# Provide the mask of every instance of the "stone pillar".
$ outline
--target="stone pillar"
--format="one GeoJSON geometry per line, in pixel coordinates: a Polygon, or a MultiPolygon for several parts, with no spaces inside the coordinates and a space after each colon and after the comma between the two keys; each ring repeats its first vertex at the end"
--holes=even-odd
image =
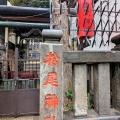
{"type": "MultiPolygon", "coordinates": [[[[68,22],[68,13],[66,1],[62,2],[60,6],[60,0],[52,0],[52,8],[53,12],[52,16],[53,20],[52,19],[53,24],[53,28],[57,30],[57,29],[61,29],[63,31],[63,35],[60,41],[61,44],[63,44],[63,49],[64,51],[68,51],[73,49],[71,45],[68,44],[72,42],[69,41],[68,43],[69,38],[68,31],[69,28],[67,27],[69,27],[68,22]],[[59,8],[61,7],[62,9],[59,8]]],[[[64,63],[64,72],[62,73],[66,73],[64,75],[64,84],[65,82],[64,87],[64,105],[65,107],[67,103],[68,105],[68,100],[65,95],[65,94],[67,91],[72,89],[72,64],[70,63],[64,63]]]]}
{"type": "Polygon", "coordinates": [[[91,72],[90,85],[90,91],[93,95],[94,87],[94,82],[93,77],[94,79],[93,72],[93,64],[91,67],[91,72]]]}
{"type": "MultiPolygon", "coordinates": [[[[115,70],[111,72],[113,72],[112,83],[112,106],[116,109],[120,111],[120,63],[116,63],[114,64],[115,70]]],[[[116,36],[114,36],[111,40],[111,42],[115,44],[116,46],[111,50],[116,51],[120,51],[120,34],[116,36]]]]}
{"type": "Polygon", "coordinates": [[[110,67],[108,63],[100,63],[102,64],[95,65],[93,66],[94,86],[94,107],[96,112],[100,115],[109,115],[110,113],[110,67]]]}
{"type": "Polygon", "coordinates": [[[120,63],[115,63],[115,68],[114,75],[112,79],[112,104],[114,108],[120,111],[120,63]]]}
{"type": "Polygon", "coordinates": [[[86,116],[87,114],[87,65],[85,64],[77,64],[79,65],[74,65],[74,76],[73,85],[74,89],[73,87],[74,91],[74,99],[73,101],[75,113],[73,114],[76,116],[86,116]]]}
{"type": "Polygon", "coordinates": [[[60,44],[54,44],[46,43],[42,43],[40,47],[40,116],[39,120],[49,120],[47,119],[54,120],[63,120],[63,56],[62,45],[60,44]]]}

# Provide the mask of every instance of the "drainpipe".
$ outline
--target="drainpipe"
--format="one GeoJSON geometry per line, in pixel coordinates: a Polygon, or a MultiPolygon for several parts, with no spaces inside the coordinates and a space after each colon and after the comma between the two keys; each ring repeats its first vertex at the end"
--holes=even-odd
{"type": "Polygon", "coordinates": [[[46,23],[31,23],[23,22],[19,22],[5,21],[0,21],[0,26],[7,27],[11,27],[24,28],[36,28],[45,29],[49,29],[50,28],[50,24],[46,23]]]}

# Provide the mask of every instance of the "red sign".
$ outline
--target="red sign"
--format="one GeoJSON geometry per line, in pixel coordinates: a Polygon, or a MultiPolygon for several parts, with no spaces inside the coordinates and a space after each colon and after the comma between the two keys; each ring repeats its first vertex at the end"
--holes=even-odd
{"type": "Polygon", "coordinates": [[[54,116],[46,116],[46,120],[56,120],[56,117],[54,116]]]}

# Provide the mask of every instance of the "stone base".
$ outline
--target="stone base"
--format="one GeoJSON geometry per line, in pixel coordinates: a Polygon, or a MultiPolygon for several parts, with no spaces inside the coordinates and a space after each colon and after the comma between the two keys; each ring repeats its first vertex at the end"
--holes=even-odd
{"type": "Polygon", "coordinates": [[[75,117],[72,111],[64,112],[64,119],[62,120],[120,120],[120,112],[115,110],[116,109],[111,109],[111,111],[110,115],[100,116],[92,109],[90,110],[88,110],[87,113],[88,113],[87,117],[83,116],[85,117],[75,117]]]}

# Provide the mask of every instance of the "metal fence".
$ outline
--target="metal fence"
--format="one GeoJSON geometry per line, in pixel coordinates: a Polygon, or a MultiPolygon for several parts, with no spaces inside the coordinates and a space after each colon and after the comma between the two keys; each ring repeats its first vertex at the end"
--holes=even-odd
{"type": "Polygon", "coordinates": [[[0,98],[0,105],[2,109],[0,109],[0,115],[10,115],[15,116],[22,115],[39,114],[39,85],[40,65],[40,61],[36,59],[23,59],[19,58],[19,55],[18,50],[16,47],[13,59],[12,58],[0,59],[0,98]]]}
{"type": "MultiPolygon", "coordinates": [[[[9,59],[0,59],[0,88],[3,89],[9,89],[7,90],[13,89],[15,88],[16,80],[18,80],[19,86],[18,88],[21,89],[33,88],[37,88],[37,82],[39,85],[40,65],[40,61],[36,59],[27,59],[15,58],[11,59],[7,58],[9,59]]],[[[17,52],[16,54],[18,54],[17,52]]]]}

